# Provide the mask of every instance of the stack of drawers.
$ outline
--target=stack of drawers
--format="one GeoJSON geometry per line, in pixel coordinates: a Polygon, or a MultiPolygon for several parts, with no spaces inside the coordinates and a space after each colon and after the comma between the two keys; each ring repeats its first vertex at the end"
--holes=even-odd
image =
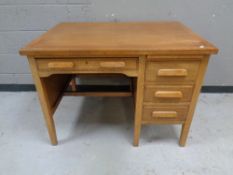
{"type": "Polygon", "coordinates": [[[159,123],[163,124],[176,123],[183,123],[186,119],[195,86],[195,82],[198,74],[201,61],[199,60],[189,60],[185,59],[181,60],[163,59],[157,59],[155,60],[150,60],[146,62],[145,73],[144,91],[142,119],[142,124],[159,123]]]}

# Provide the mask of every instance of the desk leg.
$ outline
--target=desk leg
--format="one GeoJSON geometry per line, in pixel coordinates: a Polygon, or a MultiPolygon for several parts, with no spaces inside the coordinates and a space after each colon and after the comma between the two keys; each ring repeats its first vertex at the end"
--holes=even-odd
{"type": "Polygon", "coordinates": [[[76,76],[72,76],[74,77],[72,78],[70,83],[71,89],[74,93],[75,92],[77,91],[76,84],[76,78],[75,80],[76,76]]]}
{"type": "Polygon", "coordinates": [[[144,57],[140,57],[139,60],[139,68],[137,80],[136,87],[136,95],[135,112],[134,130],[134,140],[133,144],[134,146],[138,146],[139,144],[139,140],[141,129],[142,122],[141,124],[142,116],[143,99],[144,83],[144,77],[145,63],[145,59],[144,57]]]}
{"type": "Polygon", "coordinates": [[[197,79],[195,84],[195,88],[192,96],[192,100],[190,105],[189,110],[186,121],[185,122],[182,126],[181,134],[180,136],[179,145],[183,147],[185,146],[188,135],[190,128],[194,113],[196,105],[201,88],[201,87],[204,77],[206,70],[206,68],[208,64],[209,56],[208,56],[201,61],[201,62],[199,71],[197,79]]]}
{"type": "Polygon", "coordinates": [[[53,75],[49,77],[44,77],[46,78],[39,77],[35,59],[33,58],[28,58],[31,70],[35,84],[39,98],[44,117],[47,127],[50,139],[52,145],[56,145],[57,143],[57,139],[54,121],[53,119],[53,115],[57,106],[61,99],[63,95],[63,92],[70,80],[70,75],[53,75]]]}

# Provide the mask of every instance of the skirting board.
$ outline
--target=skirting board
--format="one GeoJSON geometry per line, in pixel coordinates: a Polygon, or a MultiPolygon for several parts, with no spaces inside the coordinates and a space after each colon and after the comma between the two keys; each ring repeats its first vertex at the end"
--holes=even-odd
{"type": "MultiPolygon", "coordinates": [[[[13,92],[30,91],[35,91],[35,86],[32,84],[0,84],[0,91],[3,92],[13,92]]],[[[206,93],[233,93],[233,86],[202,86],[201,92],[206,93]]],[[[96,91],[98,91],[100,86],[93,85],[79,85],[79,88],[83,90],[84,92],[86,88],[87,89],[89,90],[91,86],[92,91],[95,91],[95,88],[97,88],[96,91]]],[[[114,89],[114,91],[121,91],[121,90],[127,88],[124,86],[102,86],[100,87],[104,89],[108,89],[110,88],[114,89]]]]}

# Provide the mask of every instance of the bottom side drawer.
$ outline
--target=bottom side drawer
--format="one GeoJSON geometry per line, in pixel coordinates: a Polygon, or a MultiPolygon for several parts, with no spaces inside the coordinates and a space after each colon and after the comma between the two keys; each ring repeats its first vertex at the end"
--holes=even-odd
{"type": "Polygon", "coordinates": [[[154,106],[144,106],[143,108],[142,121],[147,122],[151,122],[162,121],[166,122],[167,121],[183,121],[186,119],[189,107],[189,105],[156,105],[154,106]]]}

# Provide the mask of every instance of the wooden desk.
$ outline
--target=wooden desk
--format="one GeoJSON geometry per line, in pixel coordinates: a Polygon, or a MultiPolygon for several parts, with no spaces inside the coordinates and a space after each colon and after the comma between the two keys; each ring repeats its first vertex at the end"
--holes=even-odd
{"type": "Polygon", "coordinates": [[[195,34],[185,26],[178,22],[129,22],[125,23],[62,23],[56,26],[20,50],[20,55],[27,55],[38,94],[52,145],[57,145],[57,140],[53,116],[55,110],[73,74],[123,74],[135,80],[135,101],[134,144],[136,147],[139,143],[139,137],[142,124],[182,124],[182,128],[179,145],[184,146],[186,141],[198,97],[210,55],[218,53],[218,49],[208,42],[195,34]]]}

